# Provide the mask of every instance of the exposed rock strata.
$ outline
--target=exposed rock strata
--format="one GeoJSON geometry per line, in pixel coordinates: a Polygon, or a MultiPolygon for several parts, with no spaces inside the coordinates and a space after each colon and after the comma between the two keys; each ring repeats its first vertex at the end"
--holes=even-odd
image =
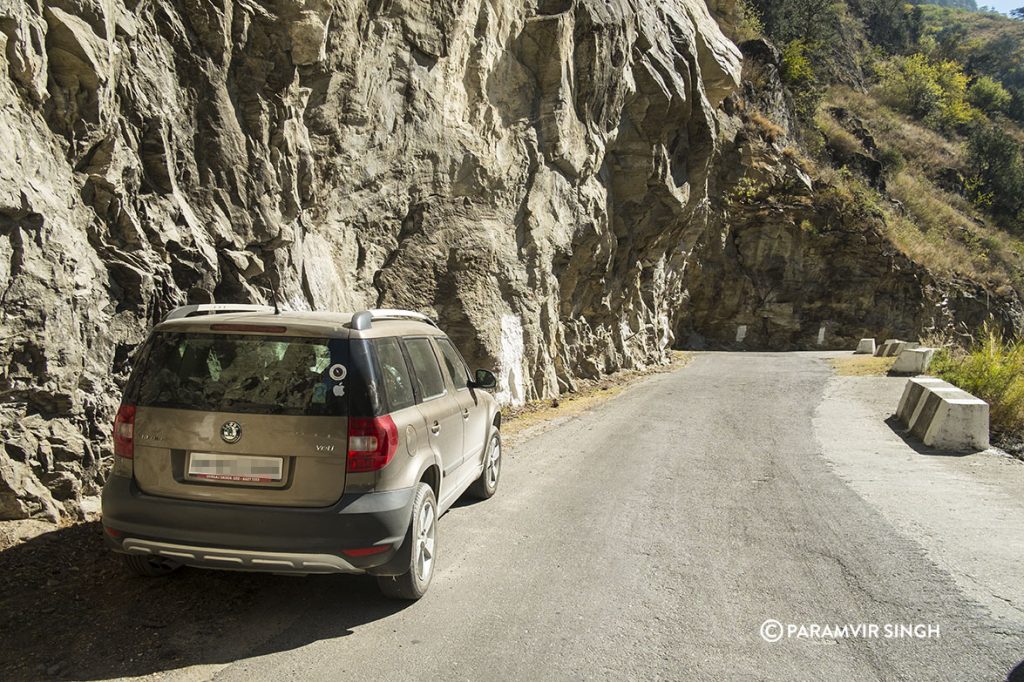
{"type": "Polygon", "coordinates": [[[0,144],[14,158],[0,169],[0,282],[3,289],[3,441],[0,516],[55,515],[99,486],[109,420],[134,348],[154,321],[192,294],[224,300],[265,300],[275,284],[291,307],[354,309],[378,305],[420,308],[435,314],[477,364],[499,367],[502,397],[513,402],[558,393],[580,377],[660,361],[669,345],[679,284],[673,264],[679,234],[705,200],[718,134],[716,106],[738,86],[740,56],[698,0],[381,2],[309,0],[0,0],[0,144]]]}
{"type": "MultiPolygon", "coordinates": [[[[832,277],[825,292],[842,304],[842,276],[829,269],[836,238],[851,255],[861,238],[794,235],[791,224],[770,225],[773,208],[752,209],[744,224],[723,228],[724,197],[754,167],[777,178],[800,177],[776,152],[761,156],[743,142],[739,100],[740,52],[721,33],[702,0],[457,0],[0,0],[0,146],[9,157],[0,167],[0,436],[0,518],[75,514],[80,496],[97,492],[109,455],[109,423],[134,350],[152,323],[189,298],[265,301],[273,287],[294,308],[413,307],[434,314],[476,364],[499,369],[501,398],[513,402],[558,394],[580,378],[661,361],[679,331],[719,344],[741,317],[761,314],[758,278],[744,279],[748,254],[769,279],[803,258],[803,277],[832,277]]],[[[801,327],[783,345],[801,344],[821,309],[801,304],[783,325],[801,327]]],[[[910,278],[892,286],[889,298],[919,295],[921,283],[910,278]]],[[[869,267],[859,285],[866,290],[881,273],[869,267]]],[[[730,15],[731,2],[716,0],[715,10],[730,15]]]]}

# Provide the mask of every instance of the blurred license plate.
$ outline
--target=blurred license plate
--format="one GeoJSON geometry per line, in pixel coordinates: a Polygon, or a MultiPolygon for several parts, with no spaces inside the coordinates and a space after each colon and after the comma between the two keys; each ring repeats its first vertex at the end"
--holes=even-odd
{"type": "Polygon", "coordinates": [[[273,457],[246,456],[193,452],[189,461],[188,475],[193,478],[245,482],[271,482],[282,480],[283,458],[273,457]]]}

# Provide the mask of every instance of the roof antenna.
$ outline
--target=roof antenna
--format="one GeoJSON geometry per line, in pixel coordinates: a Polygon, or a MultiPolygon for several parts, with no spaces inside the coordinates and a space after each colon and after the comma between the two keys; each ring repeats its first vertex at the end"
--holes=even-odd
{"type": "Polygon", "coordinates": [[[277,281],[272,275],[270,279],[272,294],[272,300],[274,308],[274,314],[279,316],[280,312],[278,302],[278,298],[277,281]]]}

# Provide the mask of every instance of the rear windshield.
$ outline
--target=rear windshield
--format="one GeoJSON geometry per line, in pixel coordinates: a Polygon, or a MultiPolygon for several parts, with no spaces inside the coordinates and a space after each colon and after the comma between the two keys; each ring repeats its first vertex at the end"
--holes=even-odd
{"type": "Polygon", "coordinates": [[[126,390],[126,401],[143,406],[226,412],[319,416],[366,416],[375,414],[376,401],[369,388],[376,384],[365,374],[369,364],[366,343],[356,340],[273,336],[183,333],[157,333],[150,338],[126,390]]]}

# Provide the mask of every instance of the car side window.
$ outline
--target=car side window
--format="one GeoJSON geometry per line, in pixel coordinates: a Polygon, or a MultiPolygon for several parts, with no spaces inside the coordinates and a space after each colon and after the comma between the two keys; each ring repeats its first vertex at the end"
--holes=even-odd
{"type": "Polygon", "coordinates": [[[382,381],[387,398],[389,411],[396,411],[414,405],[415,401],[412,383],[406,360],[398,341],[394,338],[375,339],[375,348],[382,381]]]}
{"type": "Polygon", "coordinates": [[[427,400],[437,397],[445,393],[445,385],[438,362],[428,338],[413,338],[404,340],[420,392],[421,400],[427,400]]]}
{"type": "Polygon", "coordinates": [[[449,339],[445,338],[435,338],[442,353],[443,358],[456,390],[462,389],[467,387],[469,380],[469,370],[460,354],[449,339]]]}

